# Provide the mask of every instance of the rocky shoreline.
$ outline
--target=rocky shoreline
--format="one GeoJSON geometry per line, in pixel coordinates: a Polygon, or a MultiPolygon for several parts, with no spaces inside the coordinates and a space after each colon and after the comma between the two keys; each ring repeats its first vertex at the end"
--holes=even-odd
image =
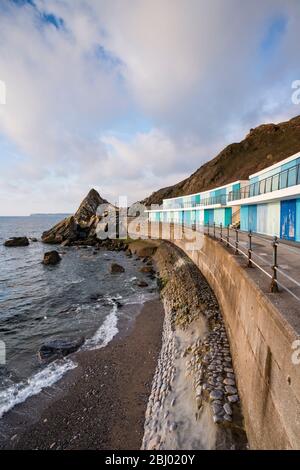
{"type": "Polygon", "coordinates": [[[175,247],[163,241],[158,248],[154,257],[159,270],[161,290],[165,311],[162,348],[154,378],[145,418],[145,428],[142,449],[152,450],[165,449],[247,449],[247,439],[243,425],[243,419],[226,331],[217,301],[206,280],[188,257],[175,247]]]}
{"type": "MultiPolygon", "coordinates": [[[[165,313],[162,333],[162,345],[153,380],[144,420],[144,432],[137,447],[147,450],[247,449],[247,439],[243,424],[243,418],[226,330],[217,300],[206,280],[191,260],[177,248],[166,242],[150,240],[99,240],[94,232],[99,219],[95,214],[95,208],[100,196],[92,190],[83,202],[75,215],[76,223],[68,218],[43,235],[42,240],[47,243],[59,243],[62,247],[72,245],[82,249],[93,245],[95,254],[101,249],[124,251],[128,257],[135,257],[145,262],[139,270],[154,278],[155,267],[165,313]]],[[[56,415],[68,422],[63,405],[58,407],[55,403],[48,408],[52,420],[45,418],[18,439],[12,447],[18,448],[74,448],[65,444],[56,415]],[[46,427],[41,423],[47,423],[49,438],[40,437],[40,432],[46,427]],[[50,443],[55,438],[55,446],[50,443]]],[[[126,444],[123,422],[117,415],[115,431],[119,425],[123,443],[118,445],[114,439],[98,442],[96,433],[91,433],[96,442],[80,433],[81,439],[76,442],[76,448],[99,448],[124,449],[135,448],[126,444]]],[[[136,352],[131,357],[133,364],[127,365],[129,358],[116,355],[118,361],[107,366],[115,368],[119,360],[126,368],[117,379],[121,388],[129,384],[128,372],[132,373],[136,366],[134,356],[139,349],[141,338],[145,333],[139,320],[139,336],[135,336],[136,352]]],[[[80,414],[79,420],[83,419],[81,409],[77,409],[75,391],[80,396],[82,389],[87,390],[87,384],[82,382],[82,388],[74,385],[67,393],[71,401],[68,407],[73,410],[74,415],[80,414]]],[[[113,400],[121,400],[112,393],[107,410],[101,410],[106,423],[110,423],[109,412],[117,406],[113,400]]],[[[161,339],[152,337],[158,330],[150,326],[147,318],[150,343],[157,346],[161,339]]],[[[93,362],[93,388],[97,394],[101,377],[97,377],[97,367],[93,362]]],[[[123,421],[136,403],[130,401],[123,406],[123,421]]],[[[94,408],[92,396],[90,400],[90,420],[94,420],[93,413],[100,414],[94,408]]],[[[124,268],[116,264],[111,266],[111,274],[122,272],[124,268]]],[[[101,392],[100,407],[107,401],[101,392]]],[[[141,287],[147,287],[146,281],[138,281],[141,287]]],[[[85,353],[103,356],[107,357],[107,353],[85,353]]],[[[149,370],[147,376],[151,383],[152,376],[149,370]]],[[[108,432],[107,427],[100,432],[108,432]]],[[[75,431],[78,424],[74,421],[75,431]]]]}

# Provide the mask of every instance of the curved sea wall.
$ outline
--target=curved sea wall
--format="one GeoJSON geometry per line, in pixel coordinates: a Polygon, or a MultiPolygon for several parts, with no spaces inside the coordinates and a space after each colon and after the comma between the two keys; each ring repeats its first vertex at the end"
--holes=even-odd
{"type": "Polygon", "coordinates": [[[153,255],[158,274],[165,311],[165,316],[161,352],[153,382],[145,418],[145,428],[142,449],[242,449],[247,447],[247,440],[243,425],[240,403],[230,351],[230,347],[218,302],[207,282],[193,262],[180,250],[166,242],[158,243],[153,251],[143,245],[143,241],[130,245],[131,252],[140,256],[153,255]]]}
{"type": "Polygon", "coordinates": [[[171,242],[178,247],[191,259],[204,275],[215,294],[220,305],[229,340],[238,389],[240,395],[248,440],[252,449],[300,449],[300,366],[292,363],[292,343],[300,337],[276,307],[258,286],[232,253],[224,248],[221,243],[204,235],[199,246],[192,247],[193,231],[186,229],[184,239],[171,242]]]}

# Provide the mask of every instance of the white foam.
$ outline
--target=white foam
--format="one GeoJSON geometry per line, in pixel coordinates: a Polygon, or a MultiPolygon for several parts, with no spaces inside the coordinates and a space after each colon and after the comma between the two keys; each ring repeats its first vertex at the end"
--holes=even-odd
{"type": "Polygon", "coordinates": [[[135,295],[133,295],[129,297],[124,299],[124,304],[128,305],[139,304],[143,304],[146,302],[154,299],[157,298],[157,293],[155,292],[140,292],[134,291],[135,295]]]}
{"type": "Polygon", "coordinates": [[[84,345],[82,349],[96,349],[104,347],[108,344],[119,331],[117,327],[118,318],[117,315],[118,307],[117,303],[115,299],[123,297],[117,295],[112,299],[107,297],[107,301],[113,306],[110,312],[107,316],[102,324],[96,332],[93,337],[87,340],[84,345]]]}
{"type": "MultiPolygon", "coordinates": [[[[21,403],[31,396],[36,395],[41,392],[44,388],[52,386],[56,382],[61,379],[66,372],[77,367],[75,363],[69,359],[55,361],[51,363],[43,369],[24,381],[12,385],[0,392],[0,418],[8,411],[16,405],[21,403]]],[[[88,350],[101,348],[106,346],[114,337],[119,331],[117,327],[118,319],[117,313],[118,311],[118,304],[117,300],[121,300],[123,296],[116,294],[115,296],[106,298],[107,302],[112,305],[111,311],[106,317],[104,321],[92,338],[86,340],[81,350],[88,350]]],[[[135,292],[136,295],[123,299],[124,304],[141,304],[156,297],[156,293],[135,292]]],[[[76,311],[85,307],[78,305],[76,311]]]]}
{"type": "MultiPolygon", "coordinates": [[[[21,403],[31,396],[36,395],[41,392],[44,388],[51,386],[56,382],[61,379],[66,372],[77,367],[75,363],[69,359],[65,359],[52,362],[43,369],[26,380],[10,386],[0,392],[0,418],[8,411],[16,405],[21,403]]],[[[117,322],[117,314],[118,306],[116,300],[123,298],[119,294],[112,298],[108,297],[107,300],[112,306],[110,313],[105,319],[103,323],[96,332],[93,337],[87,340],[81,349],[95,349],[105,347],[113,338],[118,333],[117,322]]],[[[84,307],[78,306],[77,309],[84,307]]]]}
{"type": "Polygon", "coordinates": [[[71,284],[76,284],[84,282],[84,279],[82,278],[81,278],[71,281],[68,280],[68,281],[64,283],[68,285],[71,284]]]}
{"type": "Polygon", "coordinates": [[[77,367],[77,364],[67,358],[66,360],[59,360],[53,362],[26,380],[13,385],[0,392],[0,418],[8,411],[16,405],[22,403],[29,397],[40,393],[44,388],[52,386],[56,382],[61,379],[66,372],[77,367]]]}

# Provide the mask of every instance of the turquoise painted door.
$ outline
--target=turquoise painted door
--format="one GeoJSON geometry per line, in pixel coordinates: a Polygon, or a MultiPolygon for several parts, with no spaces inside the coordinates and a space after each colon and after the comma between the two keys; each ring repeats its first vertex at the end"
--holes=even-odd
{"type": "Polygon", "coordinates": [[[281,201],[281,227],[280,236],[281,238],[293,241],[295,240],[296,224],[296,199],[291,200],[281,201]]]}
{"type": "Polygon", "coordinates": [[[204,212],[204,224],[206,225],[210,224],[211,226],[214,222],[214,209],[205,209],[204,212]]]}
{"type": "Polygon", "coordinates": [[[249,206],[241,206],[240,213],[240,226],[241,230],[246,231],[248,231],[249,221],[249,206]]]}
{"type": "Polygon", "coordinates": [[[231,224],[232,222],[232,209],[231,207],[229,208],[225,208],[225,226],[227,226],[231,224]]]}

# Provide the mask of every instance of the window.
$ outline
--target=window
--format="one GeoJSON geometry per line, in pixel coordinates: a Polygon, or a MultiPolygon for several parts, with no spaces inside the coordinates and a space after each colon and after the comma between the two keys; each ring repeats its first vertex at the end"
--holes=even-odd
{"type": "Polygon", "coordinates": [[[272,177],[268,177],[270,178],[267,178],[266,183],[265,192],[271,192],[272,190],[272,177]]]}
{"type": "Polygon", "coordinates": [[[297,179],[297,168],[296,166],[291,168],[288,171],[288,187],[295,185],[296,185],[297,179]]]}
{"type": "Polygon", "coordinates": [[[241,189],[241,196],[242,200],[243,198],[247,198],[251,196],[253,191],[252,190],[252,185],[248,186],[246,186],[241,189]]]}
{"type": "Polygon", "coordinates": [[[277,174],[272,177],[272,191],[275,191],[279,189],[279,174],[277,174]]]}
{"type": "Polygon", "coordinates": [[[262,179],[259,183],[259,194],[263,194],[265,193],[265,189],[266,181],[265,178],[263,181],[262,179]]]}
{"type": "Polygon", "coordinates": [[[287,187],[287,181],[288,171],[285,171],[280,174],[280,189],[283,189],[287,187]]]}

